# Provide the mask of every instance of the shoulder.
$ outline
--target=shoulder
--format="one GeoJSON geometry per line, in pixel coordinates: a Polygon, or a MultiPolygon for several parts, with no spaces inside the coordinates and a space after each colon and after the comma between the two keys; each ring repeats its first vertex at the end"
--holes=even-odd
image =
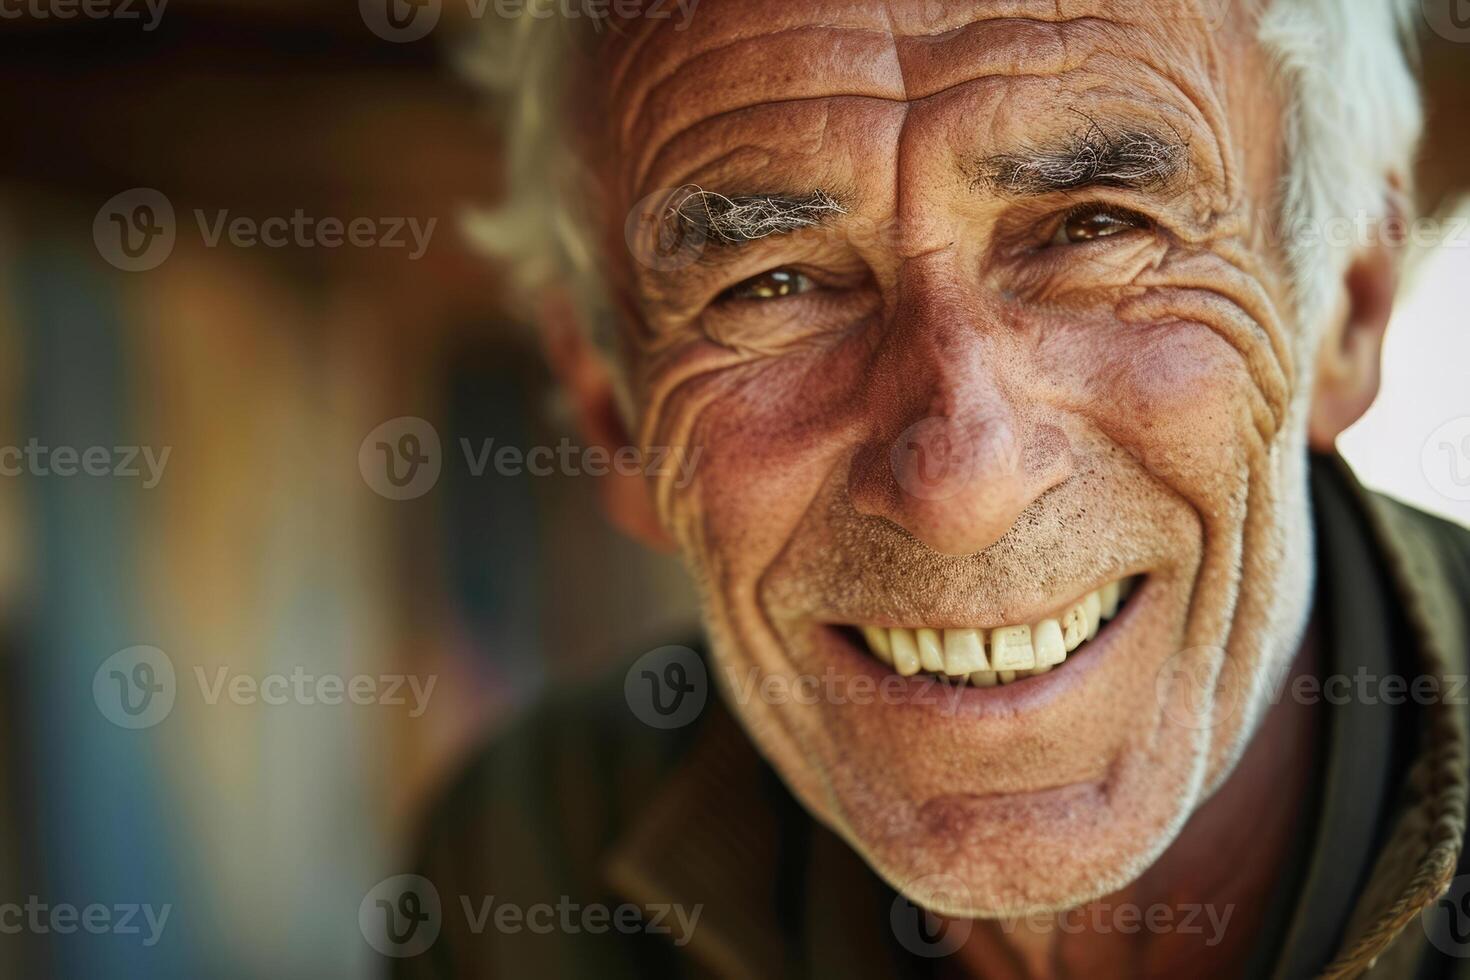
{"type": "Polygon", "coordinates": [[[1418,636],[1439,653],[1445,667],[1456,673],[1464,672],[1470,651],[1470,529],[1363,486],[1349,465],[1340,456],[1312,456],[1312,479],[1319,532],[1326,538],[1362,538],[1369,544],[1374,561],[1385,574],[1397,602],[1418,636]]]}
{"type": "Polygon", "coordinates": [[[555,685],[537,704],[471,752],[425,811],[418,836],[420,865],[441,874],[489,885],[526,875],[545,876],[536,866],[551,857],[549,864],[579,869],[561,884],[576,886],[585,871],[595,868],[602,853],[614,843],[687,750],[697,725],[664,731],[644,723],[625,697],[625,679],[634,661],[630,658],[592,681],[555,685]]]}
{"type": "Polygon", "coordinates": [[[636,977],[670,954],[662,945],[641,935],[623,936],[589,928],[547,936],[552,917],[618,901],[603,876],[607,855],[634,825],[661,784],[683,758],[709,711],[685,727],[665,730],[644,723],[625,693],[624,680],[637,661],[631,660],[590,683],[559,684],[507,728],[472,751],[423,814],[417,836],[413,867],[417,887],[431,892],[441,910],[439,930],[426,953],[394,960],[394,977],[415,980],[422,977],[558,975],[636,977]],[[497,917],[506,911],[526,917],[524,924],[502,928],[497,917]]]}
{"type": "Polygon", "coordinates": [[[1447,519],[1429,513],[1381,493],[1365,491],[1364,497],[1370,516],[1388,547],[1389,556],[1402,583],[1434,607],[1426,611],[1436,615],[1442,615],[1464,628],[1467,607],[1470,603],[1470,529],[1447,519]]]}

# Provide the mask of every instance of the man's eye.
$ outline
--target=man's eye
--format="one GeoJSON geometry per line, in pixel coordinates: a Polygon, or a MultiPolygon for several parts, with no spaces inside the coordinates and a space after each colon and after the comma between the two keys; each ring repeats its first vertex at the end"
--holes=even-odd
{"type": "Polygon", "coordinates": [[[748,279],[729,288],[720,295],[719,300],[772,300],[800,294],[815,288],[815,283],[807,276],[792,269],[776,269],[748,279]]]}
{"type": "Polygon", "coordinates": [[[1131,211],[1099,205],[1085,205],[1070,212],[1063,218],[1055,234],[1048,244],[1054,246],[1080,243],[1107,237],[1123,232],[1151,227],[1148,219],[1131,211]]]}

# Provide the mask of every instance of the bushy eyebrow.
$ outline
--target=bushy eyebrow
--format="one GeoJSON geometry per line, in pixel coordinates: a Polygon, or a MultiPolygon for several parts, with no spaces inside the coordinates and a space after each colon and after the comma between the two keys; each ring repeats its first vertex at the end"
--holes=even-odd
{"type": "MultiPolygon", "coordinates": [[[[1110,132],[1085,115],[1086,124],[1057,142],[984,157],[974,165],[969,176],[972,189],[986,188],[1004,196],[1033,196],[1092,187],[1110,187],[1145,190],[1168,190],[1177,185],[1188,169],[1187,143],[1175,133],[1165,136],[1141,128],[1110,132]]],[[[663,240],[733,248],[763,239],[815,227],[849,211],[828,191],[817,189],[801,195],[774,193],[726,195],[689,184],[675,190],[662,212],[663,240]]]]}
{"type": "Polygon", "coordinates": [[[975,189],[985,188],[1006,196],[1030,196],[1074,190],[1091,186],[1151,190],[1170,189],[1188,170],[1187,143],[1175,134],[1167,136],[1144,130],[1108,131],[1089,118],[1087,124],[1055,144],[1031,147],[1020,152],[994,155],[981,159],[972,172],[971,186],[975,189]]]}
{"type": "Polygon", "coordinates": [[[846,214],[848,210],[826,191],[816,190],[804,195],[760,194],[728,196],[689,185],[678,189],[668,202],[663,215],[667,229],[683,240],[696,236],[712,245],[737,246],[772,236],[814,227],[833,217],[846,214]]]}

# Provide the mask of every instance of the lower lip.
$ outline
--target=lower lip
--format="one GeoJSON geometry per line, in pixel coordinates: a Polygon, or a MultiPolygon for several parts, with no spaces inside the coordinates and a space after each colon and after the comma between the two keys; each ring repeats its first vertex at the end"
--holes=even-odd
{"type": "Polygon", "coordinates": [[[882,699],[885,707],[922,711],[961,717],[1013,716],[1019,713],[1041,710],[1087,685],[1094,673],[1104,665],[1133,620],[1152,597],[1146,580],[1140,580],[1122,609],[1100,629],[1099,633],[1049,672],[990,687],[949,684],[926,672],[902,678],[870,654],[857,638],[851,638],[840,628],[827,624],[817,625],[817,654],[830,662],[841,675],[863,674],[871,678],[883,692],[895,692],[895,696],[882,699]]]}

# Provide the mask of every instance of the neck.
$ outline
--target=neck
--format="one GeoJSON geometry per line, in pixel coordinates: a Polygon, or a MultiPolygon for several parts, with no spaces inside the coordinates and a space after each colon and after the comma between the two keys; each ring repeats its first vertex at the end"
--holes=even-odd
{"type": "MultiPolygon", "coordinates": [[[[1211,798],[1196,810],[1176,840],[1142,876],[1124,889],[1065,913],[1013,921],[978,921],[952,964],[970,976],[1018,980],[1104,975],[1152,977],[1241,975],[1266,922],[1271,896],[1292,848],[1298,817],[1311,791],[1311,774],[1319,739],[1318,707],[1283,696],[1270,709],[1234,771],[1211,798]]],[[[1293,665],[1292,677],[1317,672],[1316,627],[1309,626],[1293,665]]]]}

